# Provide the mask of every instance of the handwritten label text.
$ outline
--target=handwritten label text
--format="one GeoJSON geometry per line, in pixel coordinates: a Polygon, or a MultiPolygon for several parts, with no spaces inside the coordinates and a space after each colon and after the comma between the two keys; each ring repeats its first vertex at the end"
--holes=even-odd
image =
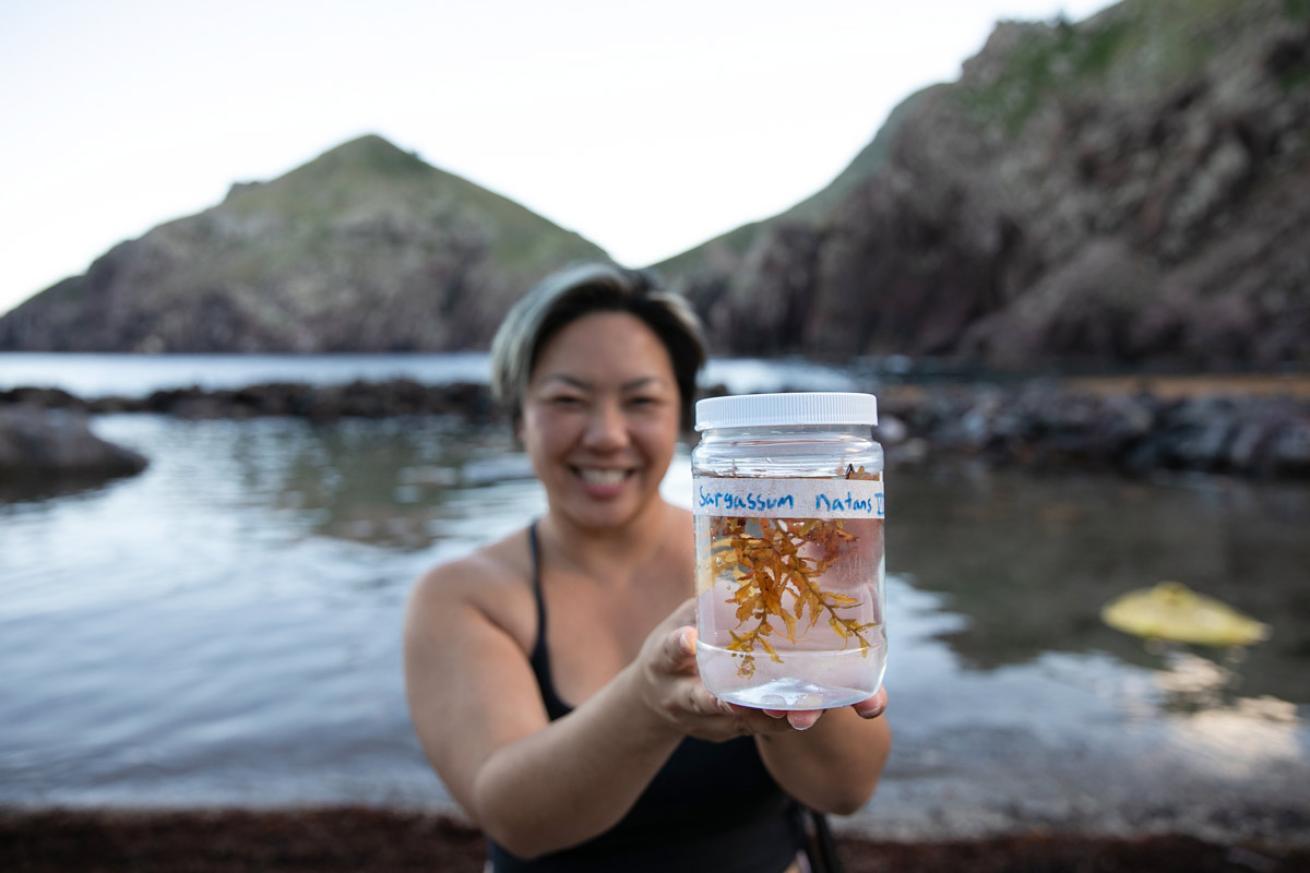
{"type": "Polygon", "coordinates": [[[695,477],[692,510],[698,515],[733,515],[755,517],[883,518],[886,514],[881,480],[861,480],[802,478],[776,479],[695,477]]]}

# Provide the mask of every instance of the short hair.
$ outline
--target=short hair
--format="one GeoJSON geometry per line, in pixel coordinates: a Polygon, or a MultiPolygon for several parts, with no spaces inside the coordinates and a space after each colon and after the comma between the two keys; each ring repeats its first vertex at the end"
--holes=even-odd
{"type": "Polygon", "coordinates": [[[669,354],[679,391],[682,428],[687,429],[692,425],[697,373],[705,361],[705,345],[700,321],[683,296],[664,290],[651,272],[624,268],[613,264],[590,263],[570,267],[552,274],[535,286],[508,311],[493,340],[491,351],[491,386],[495,397],[517,425],[521,419],[524,395],[541,351],[560,330],[581,317],[600,312],[621,312],[634,316],[654,332],[669,354]]]}

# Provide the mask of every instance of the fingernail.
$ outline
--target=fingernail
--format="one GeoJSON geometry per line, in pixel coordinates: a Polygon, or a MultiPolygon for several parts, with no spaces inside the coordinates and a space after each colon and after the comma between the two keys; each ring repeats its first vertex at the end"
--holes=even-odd
{"type": "Polygon", "coordinates": [[[880,707],[875,710],[863,713],[861,713],[862,717],[866,719],[873,719],[881,716],[885,710],[885,707],[880,707]]]}
{"type": "Polygon", "coordinates": [[[817,718],[802,716],[789,717],[789,721],[794,730],[801,731],[807,730],[817,722],[817,718]]]}

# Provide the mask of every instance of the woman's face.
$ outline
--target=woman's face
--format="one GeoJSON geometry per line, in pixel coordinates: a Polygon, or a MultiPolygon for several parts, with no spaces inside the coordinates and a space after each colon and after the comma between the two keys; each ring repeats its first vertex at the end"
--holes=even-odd
{"type": "Polygon", "coordinates": [[[524,398],[521,436],[537,474],[547,490],[552,512],[562,513],[575,523],[586,528],[616,527],[632,520],[658,496],[658,490],[673,453],[679,429],[680,398],[669,354],[657,336],[637,318],[626,313],[599,312],[576,319],[554,335],[540,353],[524,398]]]}

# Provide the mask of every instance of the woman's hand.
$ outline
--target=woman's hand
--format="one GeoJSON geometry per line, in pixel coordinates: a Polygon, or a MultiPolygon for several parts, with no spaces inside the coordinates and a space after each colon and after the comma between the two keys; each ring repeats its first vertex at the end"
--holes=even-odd
{"type": "Polygon", "coordinates": [[[665,726],[684,735],[717,742],[745,735],[773,734],[791,732],[794,726],[787,720],[769,716],[764,711],[731,705],[718,699],[705,688],[697,672],[696,658],[695,599],[688,599],[649,635],[635,663],[641,699],[665,726]]]}
{"type": "MultiPolygon", "coordinates": [[[[764,709],[763,712],[768,716],[775,719],[785,718],[795,730],[803,731],[813,726],[826,710],[806,710],[786,711],[764,709]]],[[[858,716],[867,720],[873,719],[882,715],[887,706],[887,693],[884,686],[872,696],[851,706],[858,716]]]]}
{"type": "MultiPolygon", "coordinates": [[[[744,735],[763,735],[807,730],[817,722],[826,710],[804,710],[788,711],[750,708],[719,700],[704,687],[697,672],[696,659],[695,599],[688,599],[647,637],[637,661],[643,701],[668,724],[686,735],[713,741],[721,741],[744,735]]],[[[864,720],[880,717],[887,706],[887,691],[882,687],[877,693],[851,707],[864,720]]]]}

